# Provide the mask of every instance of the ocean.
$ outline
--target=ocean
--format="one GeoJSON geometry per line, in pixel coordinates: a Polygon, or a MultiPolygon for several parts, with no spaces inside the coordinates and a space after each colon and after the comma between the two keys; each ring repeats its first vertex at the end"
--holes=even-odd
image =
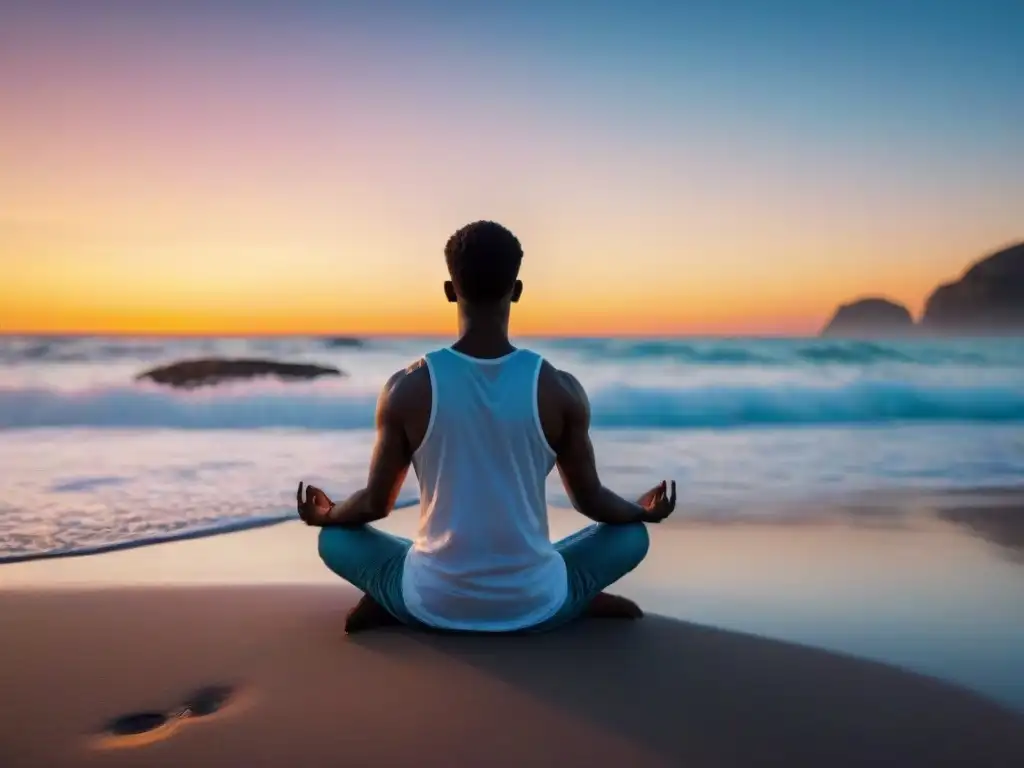
{"type": "MultiPolygon", "coordinates": [[[[446,341],[439,339],[0,337],[0,562],[88,553],[263,525],[294,518],[294,493],[299,479],[321,485],[336,499],[362,486],[368,466],[376,395],[388,375],[446,341]],[[347,377],[298,383],[267,379],[185,392],[134,381],[146,368],[193,356],[248,356],[336,365],[347,377]]],[[[1024,339],[853,341],[822,339],[519,339],[583,381],[592,400],[595,447],[604,484],[625,494],[636,494],[664,478],[678,480],[679,508],[674,519],[769,520],[854,507],[878,495],[894,497],[1024,488],[1024,339]]],[[[550,503],[563,507],[568,501],[555,473],[549,484],[550,503]]],[[[400,496],[402,504],[416,503],[413,477],[400,496]]]]}

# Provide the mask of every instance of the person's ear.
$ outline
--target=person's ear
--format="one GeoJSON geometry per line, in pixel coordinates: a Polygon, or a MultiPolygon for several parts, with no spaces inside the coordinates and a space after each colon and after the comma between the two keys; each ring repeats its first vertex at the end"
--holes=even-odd
{"type": "Polygon", "coordinates": [[[444,281],[444,292],[448,302],[453,303],[457,303],[457,295],[452,280],[444,281]]]}
{"type": "Polygon", "coordinates": [[[514,303],[518,302],[522,294],[523,288],[523,284],[521,280],[516,280],[511,294],[510,301],[514,303]]]}

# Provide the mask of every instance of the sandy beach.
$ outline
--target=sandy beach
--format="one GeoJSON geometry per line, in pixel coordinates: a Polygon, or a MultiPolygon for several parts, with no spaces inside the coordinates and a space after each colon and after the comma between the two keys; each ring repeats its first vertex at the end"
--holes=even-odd
{"type": "Polygon", "coordinates": [[[637,623],[585,623],[560,633],[528,639],[439,637],[392,631],[345,638],[340,621],[355,595],[344,587],[256,587],[152,588],[7,593],[0,597],[6,628],[2,641],[4,690],[16,692],[17,703],[0,722],[1,757],[5,766],[349,765],[353,766],[454,765],[846,765],[1015,766],[1024,758],[1024,731],[1021,718],[963,690],[874,663],[656,617],[637,623]],[[90,737],[109,718],[139,710],[170,709],[197,687],[220,683],[239,685],[239,699],[208,721],[187,722],[163,742],[130,749],[97,749],[90,737]]]}
{"type": "MultiPolygon", "coordinates": [[[[0,604],[5,630],[0,637],[0,681],[15,703],[0,721],[0,764],[17,768],[76,766],[403,766],[407,765],[1018,766],[1024,761],[1024,715],[975,691],[891,665],[708,625],[717,622],[696,595],[728,604],[747,552],[775,553],[755,563],[779,592],[779,578],[797,584],[818,573],[817,588],[837,596],[824,563],[842,548],[852,558],[872,558],[881,570],[907,552],[905,534],[874,530],[788,526],[665,527],[657,531],[649,569],[623,582],[621,591],[644,601],[649,609],[668,609],[673,586],[696,620],[651,615],[637,623],[589,622],[544,637],[512,638],[431,636],[396,629],[345,637],[341,623],[357,594],[323,571],[310,544],[314,533],[298,523],[96,556],[10,565],[0,570],[0,604]],[[189,719],[164,739],[147,745],[112,749],[96,737],[110,719],[138,711],[171,711],[199,687],[220,684],[238,687],[225,709],[207,718],[189,719]],[[808,555],[801,573],[783,568],[788,541],[808,555]],[[723,574],[715,585],[708,580],[713,569],[723,574]]],[[[949,561],[989,552],[985,543],[962,537],[951,527],[913,534],[949,561]]],[[[571,517],[555,513],[555,529],[575,524],[571,517]]],[[[411,523],[408,516],[388,525],[401,531],[411,523]]]]}

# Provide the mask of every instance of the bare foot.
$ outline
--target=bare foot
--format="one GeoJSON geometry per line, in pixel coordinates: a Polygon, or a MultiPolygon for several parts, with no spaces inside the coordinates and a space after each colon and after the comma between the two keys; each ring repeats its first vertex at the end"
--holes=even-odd
{"type": "Polygon", "coordinates": [[[644,614],[641,608],[633,601],[621,596],[608,593],[601,592],[591,600],[584,614],[586,617],[595,618],[638,619],[642,618],[644,614]]]}
{"type": "Polygon", "coordinates": [[[370,596],[364,594],[355,607],[350,610],[346,617],[345,628],[346,634],[352,634],[376,628],[399,625],[401,623],[370,596]]]}

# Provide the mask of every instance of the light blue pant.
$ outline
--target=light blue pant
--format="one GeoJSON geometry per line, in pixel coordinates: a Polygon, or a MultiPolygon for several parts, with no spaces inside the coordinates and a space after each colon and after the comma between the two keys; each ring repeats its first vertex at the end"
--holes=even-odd
{"type": "MultiPolygon", "coordinates": [[[[624,525],[594,524],[556,543],[555,548],[565,560],[568,578],[568,594],[562,608],[551,618],[531,629],[537,631],[551,629],[579,617],[596,595],[637,567],[646,555],[649,547],[649,536],[644,523],[633,523],[624,525]]],[[[370,526],[356,528],[324,527],[319,534],[319,553],[322,560],[334,573],[369,595],[401,622],[412,625],[419,624],[406,608],[402,594],[402,575],[406,553],[413,544],[410,540],[386,533],[370,526]]]]}

